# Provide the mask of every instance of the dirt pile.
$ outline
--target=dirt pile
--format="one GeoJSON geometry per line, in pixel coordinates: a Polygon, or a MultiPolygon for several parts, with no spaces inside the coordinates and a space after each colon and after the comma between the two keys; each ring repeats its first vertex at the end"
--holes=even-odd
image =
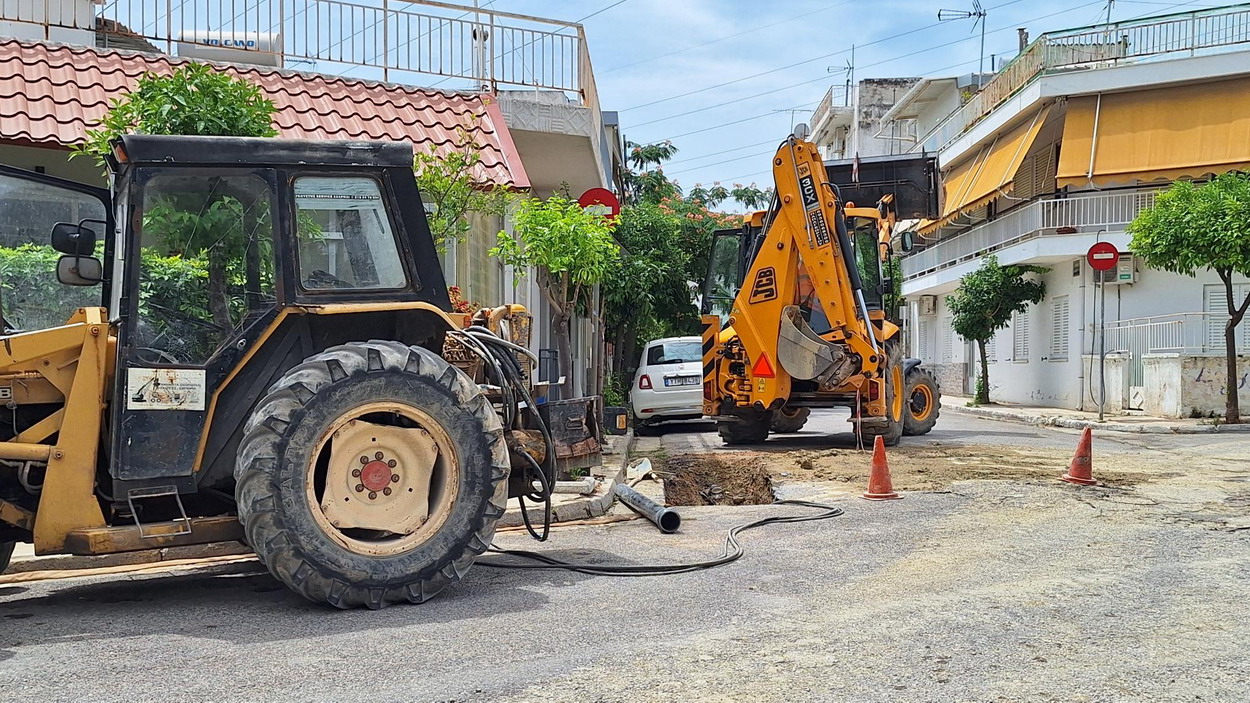
{"type": "Polygon", "coordinates": [[[664,477],[665,501],[671,505],[743,505],[772,503],[775,499],[770,472],[766,466],[766,457],[750,454],[727,456],[697,455],[692,454],[666,458],[657,472],[664,477]]]}

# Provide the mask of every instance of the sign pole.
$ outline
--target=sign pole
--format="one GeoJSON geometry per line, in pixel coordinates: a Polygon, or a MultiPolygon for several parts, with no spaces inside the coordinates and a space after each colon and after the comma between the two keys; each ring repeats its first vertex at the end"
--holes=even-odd
{"type": "Polygon", "coordinates": [[[1116,247],[1108,242],[1097,242],[1088,250],[1086,258],[1089,265],[1098,275],[1098,288],[1096,294],[1101,296],[1098,318],[1100,388],[1099,401],[1099,422],[1103,422],[1105,417],[1105,398],[1106,394],[1105,369],[1106,346],[1105,341],[1105,290],[1107,273],[1117,268],[1119,253],[1116,247]]]}

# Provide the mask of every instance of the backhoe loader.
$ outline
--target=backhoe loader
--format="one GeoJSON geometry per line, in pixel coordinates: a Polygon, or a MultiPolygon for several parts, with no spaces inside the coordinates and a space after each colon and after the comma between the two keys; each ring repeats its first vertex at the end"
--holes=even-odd
{"type": "Polygon", "coordinates": [[[882,436],[889,445],[903,436],[930,432],[938,416],[940,391],[932,374],[915,359],[904,358],[899,323],[886,308],[886,290],[893,288],[886,271],[894,247],[903,244],[894,234],[900,199],[909,218],[931,217],[936,208],[936,165],[930,156],[823,162],[814,144],[794,134],[779,146],[772,163],[776,189],[770,209],[745,216],[742,227],[715,233],[702,300],[705,415],[715,417],[722,440],[728,444],[761,442],[771,433],[797,432],[815,407],[850,406],[851,420],[861,437],[882,436]],[[870,207],[857,206],[848,196],[875,203],[870,207]]]}
{"type": "Polygon", "coordinates": [[[454,316],[413,173],[411,144],[134,135],[113,143],[110,192],[16,169],[0,167],[1,244],[25,237],[36,244],[13,250],[28,254],[48,239],[61,258],[42,275],[64,283],[36,296],[43,279],[6,288],[0,365],[0,571],[17,541],[34,543],[35,553],[94,555],[233,540],[245,540],[277,579],[308,599],[344,608],[425,601],[456,580],[486,551],[510,495],[545,500],[558,473],[597,463],[600,441],[590,398],[538,403],[530,372],[529,315],[516,304],[454,316]],[[48,322],[50,306],[74,290],[88,293],[57,322],[48,322]]]}

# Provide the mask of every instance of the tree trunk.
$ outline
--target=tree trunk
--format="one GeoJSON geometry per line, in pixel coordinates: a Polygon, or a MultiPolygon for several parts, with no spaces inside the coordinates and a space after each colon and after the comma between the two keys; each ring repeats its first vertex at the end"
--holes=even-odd
{"type": "Polygon", "coordinates": [[[986,352],[986,340],[977,340],[978,351],[980,359],[980,378],[976,384],[976,393],[975,402],[978,404],[987,404],[990,402],[989,393],[988,362],[986,352]]]}
{"type": "Polygon", "coordinates": [[[209,304],[214,323],[223,330],[230,330],[233,326],[231,317],[226,262],[224,254],[216,249],[209,251],[208,290],[209,304]]]}
{"type": "Polygon", "coordinates": [[[572,386],[571,331],[570,325],[571,315],[565,312],[556,310],[553,314],[553,325],[555,334],[559,364],[559,373],[564,381],[559,385],[562,399],[571,397],[570,390],[572,386]]]}
{"type": "Polygon", "coordinates": [[[1226,357],[1226,402],[1225,421],[1233,425],[1241,422],[1239,410],[1238,385],[1238,360],[1236,340],[1236,329],[1243,319],[1250,304],[1250,294],[1240,305],[1236,305],[1233,293],[1232,275],[1220,272],[1225,285],[1227,306],[1230,316],[1225,329],[1226,357]]]}

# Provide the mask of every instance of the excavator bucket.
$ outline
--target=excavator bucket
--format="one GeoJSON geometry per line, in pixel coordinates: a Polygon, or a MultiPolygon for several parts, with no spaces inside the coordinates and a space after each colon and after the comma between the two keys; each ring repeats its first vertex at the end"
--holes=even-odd
{"type": "Polygon", "coordinates": [[[777,357],[781,366],[791,377],[803,380],[816,380],[822,385],[837,385],[846,380],[854,370],[854,365],[842,347],[823,340],[810,327],[804,319],[800,307],[792,305],[783,308],[781,318],[777,348],[777,357]]]}

